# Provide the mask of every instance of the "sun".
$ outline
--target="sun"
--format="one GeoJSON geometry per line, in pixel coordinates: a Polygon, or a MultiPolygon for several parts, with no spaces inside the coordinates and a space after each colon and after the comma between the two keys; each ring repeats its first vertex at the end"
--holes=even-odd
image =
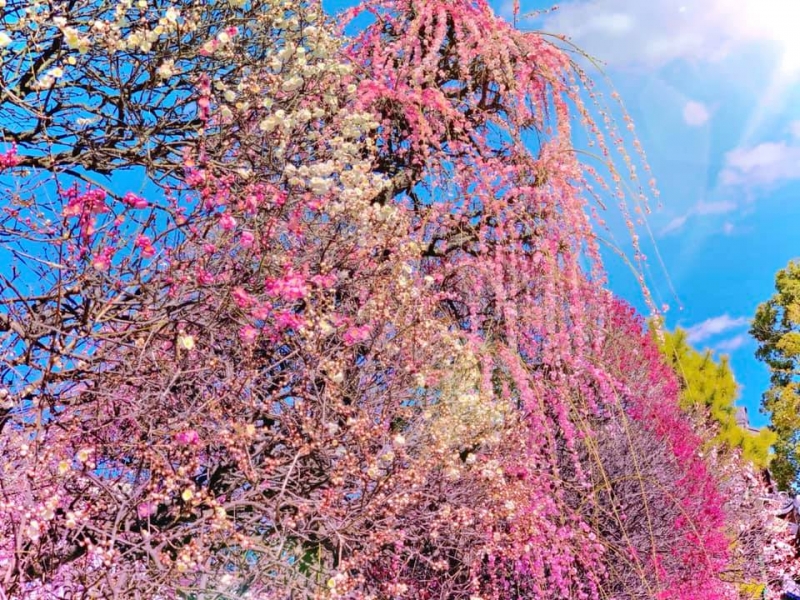
{"type": "Polygon", "coordinates": [[[742,145],[748,143],[756,134],[766,119],[784,109],[789,90],[795,87],[800,80],[800,38],[797,31],[797,26],[800,21],[800,0],[707,0],[715,3],[716,7],[724,7],[724,12],[731,18],[728,22],[732,27],[732,37],[746,43],[766,43],[774,52],[773,66],[765,85],[758,91],[758,104],[749,118],[742,134],[742,145]]]}
{"type": "Polygon", "coordinates": [[[793,74],[800,71],[800,37],[798,37],[797,24],[800,23],[800,9],[791,9],[796,13],[791,20],[783,23],[775,29],[776,37],[776,41],[782,46],[782,53],[780,63],[780,71],[793,74]]]}
{"type": "Polygon", "coordinates": [[[744,13],[743,17],[749,22],[748,28],[752,28],[755,34],[763,39],[773,41],[779,45],[781,49],[779,68],[782,73],[793,74],[800,72],[800,36],[798,36],[798,23],[800,23],[800,3],[795,0],[760,0],[756,2],[751,0],[740,5],[744,13]]]}

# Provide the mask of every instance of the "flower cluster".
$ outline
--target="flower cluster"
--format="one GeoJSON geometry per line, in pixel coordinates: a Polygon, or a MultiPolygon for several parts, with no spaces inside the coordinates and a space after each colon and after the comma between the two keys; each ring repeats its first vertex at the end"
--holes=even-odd
{"type": "Polygon", "coordinates": [[[47,95],[22,79],[16,85],[52,108],[52,127],[71,127],[52,99],[83,96],[70,85],[113,64],[135,111],[124,116],[101,114],[97,126],[72,132],[72,150],[59,155],[61,140],[38,140],[65,161],[52,169],[58,179],[75,163],[103,174],[116,164],[144,165],[161,188],[141,194],[60,185],[54,207],[25,196],[8,211],[20,247],[39,244],[39,293],[3,303],[6,402],[0,414],[3,496],[0,502],[0,572],[11,598],[184,596],[339,599],[732,598],[734,589],[716,577],[728,561],[721,498],[678,407],[677,385],[637,317],[607,293],[590,217],[592,172],[578,161],[571,128],[581,122],[606,153],[606,140],[576,86],[586,82],[567,54],[539,35],[518,31],[496,16],[484,0],[377,0],[343,15],[344,23],[368,9],[373,16],[357,36],[346,38],[315,3],[290,1],[81,2],[65,15],[34,1],[24,17],[39,24],[25,36],[62,36],[47,95]],[[520,142],[535,131],[542,141],[535,150],[520,142]]]}

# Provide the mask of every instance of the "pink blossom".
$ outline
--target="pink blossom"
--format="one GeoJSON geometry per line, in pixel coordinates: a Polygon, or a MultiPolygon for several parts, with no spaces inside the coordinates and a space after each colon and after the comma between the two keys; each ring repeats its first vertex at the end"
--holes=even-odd
{"type": "Polygon", "coordinates": [[[236,219],[228,213],[223,213],[219,220],[220,225],[224,231],[231,231],[236,227],[237,223],[236,219]]]}
{"type": "Polygon", "coordinates": [[[337,277],[335,273],[329,273],[325,274],[320,274],[316,275],[311,278],[311,282],[320,287],[324,289],[330,289],[335,286],[337,281],[337,277]]]}
{"type": "MultiPolygon", "coordinates": [[[[677,380],[662,364],[636,318],[609,302],[586,204],[591,198],[570,128],[595,113],[571,87],[583,80],[561,49],[496,17],[486,0],[377,0],[362,5],[372,14],[361,35],[323,46],[332,64],[347,63],[348,69],[318,69],[314,38],[337,34],[322,18],[308,32],[303,2],[289,19],[255,24],[287,58],[250,66],[231,43],[239,10],[223,10],[200,54],[219,52],[192,74],[200,123],[187,128],[186,153],[184,182],[163,202],[171,209],[142,220],[131,210],[149,205],[130,193],[122,201],[128,224],[115,231],[101,191],[60,191],[69,228],[80,228],[81,240],[67,240],[76,264],[60,260],[65,280],[88,288],[63,302],[67,327],[35,348],[35,369],[75,355],[49,386],[65,399],[48,415],[34,441],[6,427],[1,441],[11,449],[10,501],[0,502],[0,571],[22,582],[11,595],[26,596],[27,572],[60,583],[97,582],[97,596],[130,582],[144,598],[219,581],[214,569],[257,543],[290,552],[295,541],[341,530],[349,553],[316,544],[314,576],[337,597],[582,599],[613,596],[604,550],[628,563],[624,540],[631,531],[642,547],[630,549],[630,580],[649,578],[639,597],[679,600],[728,600],[712,577],[724,571],[726,546],[714,480],[696,454],[699,446],[679,413],[677,380]],[[606,433],[627,449],[647,435],[673,473],[642,473],[633,483],[646,485],[618,510],[639,510],[642,497],[679,511],[652,511],[661,541],[622,516],[605,532],[603,511],[615,500],[591,480],[606,433]],[[118,539],[131,548],[153,548],[153,555],[86,542],[84,557],[63,561],[77,533],[60,518],[37,522],[37,544],[18,545],[15,530],[39,515],[42,504],[55,495],[95,528],[98,540],[118,539]],[[56,478],[30,478],[70,446],[91,438],[97,461],[56,478]],[[221,71],[244,105],[221,141],[211,112],[223,90],[211,85],[221,71]],[[269,149],[249,126],[277,108],[296,113],[269,149]],[[383,181],[393,171],[411,179],[400,187],[425,187],[423,198],[385,196],[383,181]],[[117,486],[141,519],[164,514],[152,527],[118,522],[117,486]],[[301,189],[316,176],[341,186],[341,194],[311,195],[301,189]],[[300,88],[281,85],[302,58],[310,63],[300,88]],[[153,238],[167,258],[140,271],[136,258],[154,254],[153,238]],[[115,266],[111,245],[128,249],[115,266]],[[535,151],[512,140],[534,139],[535,151]],[[84,273],[94,263],[110,273],[84,273]],[[298,113],[320,106],[320,117],[298,113]]],[[[296,564],[278,557],[264,569],[252,569],[252,593],[281,598],[283,582],[300,577],[296,564]]],[[[624,455],[618,481],[635,480],[624,455]]],[[[8,349],[24,361],[26,344],[12,341],[8,349]]],[[[248,572],[230,572],[233,585],[248,572]]],[[[43,273],[58,283],[63,273],[43,273]]]]}
{"type": "Polygon", "coordinates": [[[151,516],[156,513],[157,509],[157,505],[152,502],[143,502],[137,505],[137,514],[140,519],[145,519],[151,516]]]}
{"type": "Polygon", "coordinates": [[[101,271],[106,271],[110,268],[114,250],[110,247],[107,247],[95,256],[92,261],[92,265],[96,270],[101,271]]]}
{"type": "Polygon", "coordinates": [[[352,327],[346,330],[342,337],[342,338],[347,345],[353,345],[365,341],[370,336],[370,327],[366,325],[356,327],[352,327]]]}
{"type": "Polygon", "coordinates": [[[68,199],[68,204],[63,210],[63,216],[78,216],[85,213],[92,214],[97,214],[107,212],[108,208],[105,203],[106,195],[105,191],[98,189],[91,189],[80,196],[76,188],[72,188],[63,195],[68,199]]]}
{"type": "Polygon", "coordinates": [[[240,337],[245,344],[252,344],[257,340],[259,333],[257,329],[251,325],[247,325],[240,329],[240,337]]]}
{"type": "Polygon", "coordinates": [[[263,203],[263,192],[259,191],[246,195],[244,205],[245,209],[251,213],[256,211],[259,206],[263,203]]]}
{"type": "Polygon", "coordinates": [[[197,101],[197,103],[201,119],[208,119],[210,112],[210,108],[211,104],[210,99],[206,96],[201,96],[197,101]]]}
{"type": "Polygon", "coordinates": [[[252,311],[252,315],[255,319],[264,320],[268,318],[271,313],[271,305],[266,303],[261,303],[256,306],[252,311]]]}
{"type": "Polygon", "coordinates": [[[275,323],[278,329],[297,329],[304,324],[303,317],[290,311],[280,311],[274,315],[275,319],[275,323]]]}
{"type": "Polygon", "coordinates": [[[138,209],[142,209],[147,208],[148,204],[147,200],[137,195],[132,192],[128,192],[123,198],[123,202],[128,206],[132,208],[138,209]]]}
{"type": "Polygon", "coordinates": [[[151,240],[148,236],[144,235],[139,235],[136,239],[134,245],[141,250],[142,256],[148,258],[154,256],[156,252],[151,240]]]}
{"type": "Polygon", "coordinates": [[[241,308],[246,308],[250,306],[254,301],[251,295],[245,290],[242,287],[238,286],[233,289],[231,294],[233,298],[237,305],[241,308]]]}
{"type": "Polygon", "coordinates": [[[240,237],[240,242],[243,247],[247,248],[252,247],[255,239],[255,237],[252,232],[248,231],[243,231],[240,237]]]}
{"type": "Polygon", "coordinates": [[[175,439],[179,444],[186,445],[194,445],[199,443],[200,439],[199,435],[197,431],[193,429],[189,429],[180,432],[175,435],[175,439]]]}
{"type": "Polygon", "coordinates": [[[303,298],[307,295],[308,289],[304,277],[300,274],[295,272],[290,266],[281,278],[270,279],[266,280],[265,289],[270,295],[276,296],[288,301],[295,301],[303,298]]]}
{"type": "Polygon", "coordinates": [[[12,144],[9,150],[4,153],[0,153],[0,170],[16,167],[21,161],[21,159],[17,153],[17,148],[15,144],[12,144]]]}
{"type": "Polygon", "coordinates": [[[203,269],[199,269],[197,273],[197,280],[200,285],[210,285],[214,283],[215,279],[213,274],[203,269]]]}

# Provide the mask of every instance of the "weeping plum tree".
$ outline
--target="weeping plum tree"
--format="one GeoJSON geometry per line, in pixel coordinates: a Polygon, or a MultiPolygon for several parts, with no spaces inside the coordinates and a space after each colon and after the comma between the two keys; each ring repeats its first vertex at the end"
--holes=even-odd
{"type": "Polygon", "coordinates": [[[341,18],[365,17],[355,38],[342,36],[315,3],[239,1],[19,3],[9,0],[4,8],[2,118],[24,114],[8,132],[2,183],[7,186],[0,234],[7,263],[2,275],[2,408],[0,414],[0,587],[8,598],[349,598],[354,599],[727,598],[735,593],[717,576],[727,562],[721,499],[677,407],[679,387],[638,319],[606,291],[591,221],[593,191],[608,186],[574,151],[571,127],[582,124],[606,158],[614,192],[622,193],[610,154],[624,140],[603,111],[599,128],[582,98],[592,87],[568,54],[542,36],[513,29],[480,0],[381,0],[364,4],[341,18]],[[136,166],[163,186],[148,196],[101,181],[103,176],[136,166]]]}

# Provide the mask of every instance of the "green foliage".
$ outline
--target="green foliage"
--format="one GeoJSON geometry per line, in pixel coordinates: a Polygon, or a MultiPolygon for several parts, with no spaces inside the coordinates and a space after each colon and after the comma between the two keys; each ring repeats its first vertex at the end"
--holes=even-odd
{"type": "Polygon", "coordinates": [[[700,412],[710,420],[717,434],[709,441],[714,446],[740,449],[744,458],[758,468],[765,468],[770,462],[770,448],[777,439],[772,431],[765,429],[755,432],[741,426],[737,421],[734,403],[738,395],[738,388],[727,358],[723,356],[716,360],[710,351],[700,353],[688,343],[685,330],[677,329],[673,332],[665,332],[659,341],[660,349],[680,379],[682,388],[680,400],[682,409],[691,413],[700,412]]]}
{"type": "Polygon", "coordinates": [[[769,300],[758,306],[750,333],[760,343],[755,355],[769,367],[771,376],[771,387],[764,394],[762,402],[765,409],[771,415],[772,427],[779,439],[775,445],[775,455],[771,468],[780,488],[797,488],[800,480],[800,375],[800,261],[790,261],[787,267],[778,271],[775,281],[776,292],[769,300]]]}

